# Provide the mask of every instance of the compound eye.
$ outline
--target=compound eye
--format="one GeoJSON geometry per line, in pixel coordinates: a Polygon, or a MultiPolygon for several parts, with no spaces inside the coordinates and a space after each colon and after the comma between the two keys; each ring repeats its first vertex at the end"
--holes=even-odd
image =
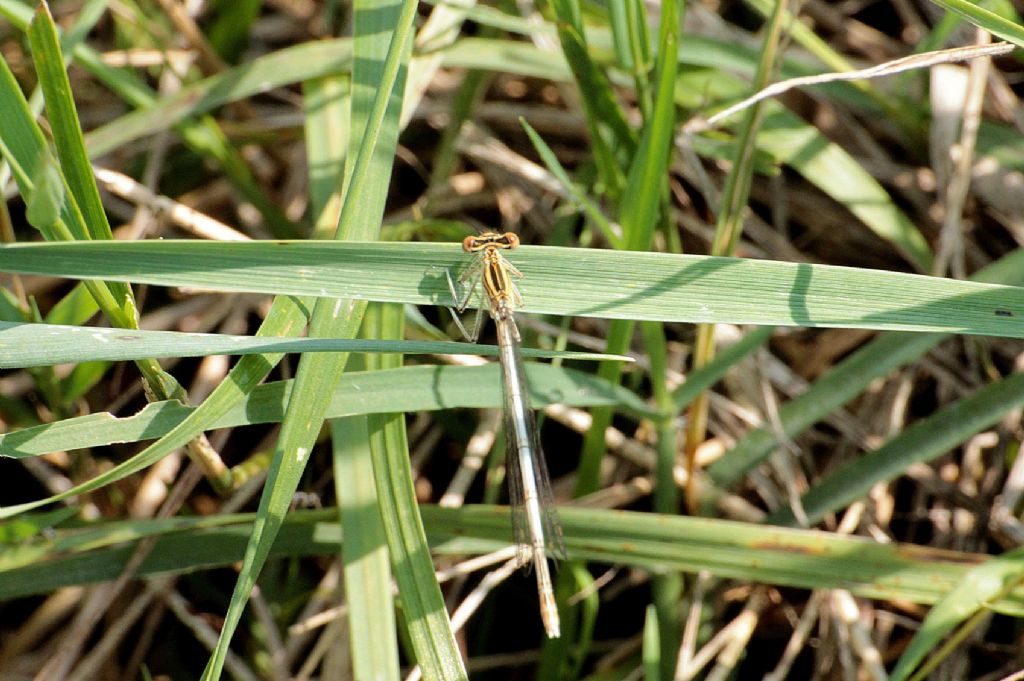
{"type": "Polygon", "coordinates": [[[462,243],[462,247],[465,252],[473,252],[475,249],[477,241],[477,237],[471,236],[467,236],[462,243]]]}
{"type": "Polygon", "coordinates": [[[504,238],[507,243],[509,248],[514,248],[518,247],[520,243],[520,239],[516,234],[511,232],[504,233],[504,238]]]}

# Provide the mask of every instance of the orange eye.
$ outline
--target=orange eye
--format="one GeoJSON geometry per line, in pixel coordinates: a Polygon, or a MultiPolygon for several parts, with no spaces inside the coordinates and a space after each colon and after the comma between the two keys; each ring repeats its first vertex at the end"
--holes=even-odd
{"type": "Polygon", "coordinates": [[[477,238],[473,236],[467,236],[462,243],[462,247],[465,252],[473,252],[475,249],[477,241],[477,238]]]}
{"type": "Polygon", "coordinates": [[[514,248],[518,247],[520,242],[519,237],[515,234],[510,232],[506,232],[503,236],[508,245],[509,248],[514,248]]]}

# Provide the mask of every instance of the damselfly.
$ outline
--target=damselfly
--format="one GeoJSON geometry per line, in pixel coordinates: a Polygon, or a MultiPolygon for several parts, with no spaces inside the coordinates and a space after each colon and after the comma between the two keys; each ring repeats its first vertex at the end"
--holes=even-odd
{"type": "Polygon", "coordinates": [[[503,379],[507,477],[509,484],[515,538],[520,562],[527,565],[531,560],[537,578],[541,615],[548,637],[559,637],[559,620],[547,558],[548,550],[556,557],[564,557],[562,537],[546,465],[539,444],[535,419],[530,405],[520,350],[520,335],[513,316],[515,306],[522,306],[522,298],[512,278],[522,278],[522,273],[504,258],[501,251],[516,248],[520,241],[515,234],[487,232],[479,236],[469,236],[463,242],[463,250],[478,257],[458,278],[458,284],[469,286],[461,299],[449,272],[448,283],[458,313],[464,312],[474,291],[482,285],[483,295],[472,333],[468,332],[457,316],[453,316],[463,334],[471,341],[476,341],[479,332],[482,312],[485,303],[496,325],[503,379]]]}

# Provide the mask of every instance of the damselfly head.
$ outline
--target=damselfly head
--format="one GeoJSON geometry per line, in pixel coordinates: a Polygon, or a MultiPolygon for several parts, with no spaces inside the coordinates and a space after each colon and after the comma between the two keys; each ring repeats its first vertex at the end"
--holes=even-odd
{"type": "Polygon", "coordinates": [[[511,232],[502,233],[492,232],[486,232],[478,236],[469,236],[464,239],[462,243],[464,252],[475,253],[490,249],[513,249],[519,246],[520,241],[518,236],[511,232]]]}

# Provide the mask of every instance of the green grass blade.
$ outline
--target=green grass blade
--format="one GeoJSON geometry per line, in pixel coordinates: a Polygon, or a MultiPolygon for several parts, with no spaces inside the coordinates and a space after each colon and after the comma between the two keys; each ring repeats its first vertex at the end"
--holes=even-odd
{"type": "MultiPolygon", "coordinates": [[[[940,334],[926,334],[912,335],[890,333],[881,336],[843,360],[811,387],[806,393],[789,401],[780,408],[778,423],[786,437],[793,438],[829,413],[841,406],[863,391],[870,382],[921,356],[948,336],[940,334]]],[[[729,486],[742,478],[752,468],[768,457],[778,444],[775,434],[771,429],[759,428],[751,431],[740,440],[727,456],[709,466],[707,472],[714,483],[721,486],[729,486]]],[[[999,282],[1015,286],[1024,285],[1024,251],[1017,250],[978,272],[972,279],[985,282],[999,282]]]]}
{"type": "MultiPolygon", "coordinates": [[[[244,356],[232,370],[228,379],[221,382],[202,405],[168,430],[153,434],[164,436],[135,456],[87,482],[48,498],[0,510],[0,517],[15,515],[23,510],[34,508],[98,488],[145,468],[192,441],[231,409],[243,401],[250,392],[264,379],[282,355],[281,354],[244,356]]],[[[304,319],[301,309],[293,298],[279,297],[258,333],[286,333],[300,329],[304,319]]],[[[211,482],[220,489],[229,489],[232,483],[232,472],[225,470],[211,482]]]]}
{"type": "Polygon", "coordinates": [[[651,63],[651,43],[648,31],[648,19],[643,3],[639,0],[628,0],[620,3],[612,3],[609,7],[609,22],[617,63],[621,69],[632,74],[637,100],[645,117],[649,116],[652,103],[648,73],[651,63]]]}
{"type": "Polygon", "coordinates": [[[661,674],[662,660],[661,651],[663,642],[660,632],[659,621],[654,605],[649,605],[645,614],[645,621],[642,640],[642,653],[644,674],[643,678],[653,681],[658,681],[662,678],[661,674]]]}
{"type": "MultiPolygon", "coordinates": [[[[0,508],[0,518],[13,517],[23,512],[94,490],[122,479],[154,463],[208,429],[282,421],[292,388],[292,382],[273,383],[253,389],[253,384],[263,378],[259,370],[239,374],[234,381],[225,381],[199,408],[182,406],[177,400],[151,404],[132,417],[115,418],[107,414],[95,414],[32,427],[0,435],[0,456],[21,458],[54,452],[162,437],[157,442],[126,461],[84,483],[47,498],[0,508]]],[[[494,408],[502,405],[498,367],[493,364],[481,367],[406,367],[394,373],[384,371],[343,377],[327,401],[326,418],[395,411],[413,412],[455,408],[494,408]]],[[[553,403],[577,406],[615,405],[622,411],[639,417],[650,416],[649,409],[631,392],[590,375],[546,365],[526,363],[533,403],[538,407],[553,403]]]]}
{"type": "Polygon", "coordinates": [[[972,616],[987,613],[991,603],[1005,595],[1011,589],[1020,584],[1024,575],[1024,549],[1019,548],[991,559],[967,572],[946,596],[936,603],[925,619],[900,658],[890,677],[890,681],[904,681],[925,657],[936,654],[947,635],[957,626],[972,616]]]}
{"type": "Polygon", "coordinates": [[[235,68],[186,86],[174,95],[147,102],[135,111],[125,115],[89,133],[85,139],[91,156],[101,156],[142,137],[155,134],[226,104],[291,84],[332,75],[350,70],[352,62],[352,43],[348,38],[302,44],[274,52],[235,68]]]}
{"type": "MultiPolygon", "coordinates": [[[[31,213],[32,223],[48,240],[88,239],[88,230],[75,202],[66,189],[54,187],[54,173],[58,174],[60,183],[64,183],[64,179],[50,151],[47,141],[35,120],[34,115],[6,61],[0,59],[0,117],[5,123],[0,129],[0,151],[31,213]],[[54,217],[54,203],[58,202],[59,219],[54,217]],[[37,189],[35,185],[48,183],[52,186],[37,189]],[[37,192],[47,196],[36,196],[37,192]]],[[[103,287],[93,286],[98,291],[103,287]]]]}
{"type": "MultiPolygon", "coordinates": [[[[339,558],[343,561],[345,591],[348,608],[349,647],[354,675],[358,677],[396,679],[399,675],[399,659],[390,562],[386,536],[380,515],[366,416],[360,415],[330,419],[334,475],[340,522],[347,540],[339,558]]],[[[349,122],[352,114],[350,80],[344,76],[306,83],[307,115],[306,124],[312,201],[317,235],[330,236],[336,227],[350,134],[349,122]]],[[[356,374],[352,371],[368,362],[362,356],[352,357],[340,383],[349,383],[356,374]]],[[[367,376],[386,375],[384,371],[372,371],[367,376]]],[[[329,407],[324,417],[335,416],[329,407]]],[[[395,409],[389,402],[380,406],[395,409]]]]}
{"type": "Polygon", "coordinates": [[[59,228],[60,214],[65,202],[65,191],[64,180],[56,160],[47,153],[39,155],[37,163],[31,174],[32,192],[26,198],[25,219],[43,234],[56,232],[59,228]]]}
{"type": "MultiPolygon", "coordinates": [[[[387,12],[367,2],[364,9],[365,26],[356,28],[356,59],[353,72],[353,129],[366,131],[350,140],[350,158],[355,157],[346,189],[346,199],[339,222],[338,239],[364,238],[376,232],[385,202],[395,147],[411,37],[409,32],[416,3],[406,1],[399,16],[399,3],[393,2],[387,12]],[[399,28],[393,32],[380,22],[396,21],[399,28]],[[383,69],[379,61],[386,50],[383,69]]],[[[403,610],[416,658],[427,679],[462,679],[466,675],[432,568],[408,468],[408,452],[402,415],[378,415],[368,419],[370,442],[382,518],[396,581],[404,604],[403,610]]],[[[323,301],[314,312],[312,331],[336,336],[352,332],[342,323],[323,301]]],[[[353,305],[353,318],[361,314],[362,305],[353,305]]],[[[319,358],[305,357],[302,364],[313,365],[319,358]]]]}
{"type": "Polygon", "coordinates": [[[377,497],[366,420],[363,416],[331,420],[331,429],[336,493],[339,500],[340,523],[345,541],[341,557],[344,562],[344,579],[353,670],[355,678],[378,678],[384,681],[399,679],[399,656],[395,625],[394,602],[391,593],[391,575],[389,555],[377,497]]]}
{"type": "MultiPolygon", "coordinates": [[[[41,172],[46,174],[50,183],[58,182],[65,182],[63,175],[54,163],[46,140],[6,61],[0,59],[0,119],[4,122],[0,129],[0,152],[9,165],[20,192],[31,208],[39,200],[51,205],[35,209],[44,211],[52,217],[55,202],[60,194],[59,218],[47,225],[38,225],[44,237],[51,240],[89,239],[89,231],[72,194],[68,191],[55,191],[48,197],[37,197],[36,184],[39,178],[33,176],[41,172]]],[[[114,323],[120,326],[128,326],[136,321],[120,306],[125,297],[113,294],[108,287],[98,282],[89,282],[87,286],[97,303],[114,323]]],[[[124,284],[116,284],[117,290],[125,290],[124,284]]]]}
{"type": "MultiPolygon", "coordinates": [[[[371,372],[346,372],[328,400],[326,416],[330,418],[394,411],[415,412],[448,409],[477,409],[501,407],[500,374],[496,363],[472,367],[423,365],[371,372]]],[[[0,457],[22,458],[56,452],[134,442],[161,437],[198,413],[209,410],[206,403],[196,408],[173,401],[165,401],[148,405],[136,414],[118,418],[104,412],[77,417],[0,434],[0,457]]],[[[650,418],[654,415],[644,401],[625,388],[609,384],[590,374],[552,365],[526,362],[532,404],[537,407],[555,404],[580,407],[610,405],[635,418],[650,418]]],[[[219,413],[216,420],[205,422],[208,430],[282,421],[292,386],[292,381],[278,381],[259,386],[219,413]]],[[[2,512],[10,515],[10,506],[2,512]]],[[[75,494],[85,491],[76,487],[75,494]]]]}
{"type": "MultiPolygon", "coordinates": [[[[560,510],[569,557],[657,570],[708,571],[717,576],[801,588],[834,588],[837,582],[859,597],[900,600],[923,604],[941,603],[976,568],[991,560],[990,556],[904,544],[875,542],[869,538],[724,520],[562,506],[560,510]]],[[[5,552],[0,567],[0,597],[5,599],[113,579],[120,574],[137,541],[156,537],[156,547],[137,572],[141,576],[186,572],[238,562],[256,520],[254,514],[210,518],[194,517],[141,521],[100,521],[83,528],[57,528],[50,540],[31,542],[5,552]]],[[[507,507],[471,506],[455,509],[424,505],[420,510],[436,551],[452,554],[482,552],[508,545],[512,535],[507,507]]],[[[295,511],[286,519],[272,556],[335,555],[341,539],[334,508],[314,511],[295,511]]],[[[1005,590],[983,586],[987,593],[996,595],[984,604],[993,611],[1021,616],[1024,612],[1024,588],[1010,580],[1019,569],[1009,563],[1019,559],[1012,553],[995,573],[1005,590]]]]}
{"type": "MultiPolygon", "coordinates": [[[[268,200],[264,191],[255,181],[242,158],[229,143],[213,119],[206,118],[198,122],[186,121],[176,125],[186,142],[201,155],[215,159],[238,188],[263,214],[272,232],[283,239],[297,235],[294,227],[274,204],[268,200]]],[[[127,72],[107,66],[97,54],[84,45],[78,44],[73,49],[74,59],[91,72],[102,82],[132,105],[141,108],[152,106],[158,98],[144,83],[127,72]]],[[[0,0],[0,11],[18,28],[27,27],[31,13],[24,6],[0,0]]],[[[151,133],[167,130],[169,119],[160,120],[158,116],[148,119],[154,124],[151,133]]],[[[91,155],[98,155],[97,151],[91,148],[91,136],[86,136],[86,144],[91,155]]],[[[231,88],[231,81],[220,81],[222,87],[231,88]]]]}
{"type": "Polygon", "coordinates": [[[650,120],[646,121],[638,150],[631,162],[619,211],[619,218],[628,250],[648,250],[655,228],[667,191],[668,166],[676,122],[676,110],[674,97],[677,68],[676,58],[682,9],[677,1],[662,2],[659,41],[659,54],[655,67],[655,98],[650,120]]]}
{"type": "Polygon", "coordinates": [[[940,6],[963,17],[972,24],[1006,40],[1014,43],[1024,49],[1024,27],[967,0],[931,0],[932,3],[940,6]]]}
{"type": "MultiPolygon", "coordinates": [[[[389,11],[374,11],[367,7],[357,7],[355,16],[357,54],[353,77],[355,95],[360,85],[372,80],[377,88],[369,116],[357,110],[357,99],[353,98],[353,126],[362,133],[339,223],[338,238],[371,237],[379,227],[379,215],[361,212],[357,204],[365,202],[382,206],[390,172],[381,178],[380,159],[393,159],[393,149],[380,149],[381,128],[390,123],[393,135],[397,126],[416,3],[408,0],[398,13],[393,5],[389,11]],[[377,78],[360,71],[360,35],[368,13],[380,21],[392,20],[395,27],[373,27],[372,37],[389,42],[388,51],[377,78]]],[[[345,356],[307,355],[300,362],[293,392],[275,451],[259,510],[260,523],[252,535],[217,645],[204,673],[204,681],[218,680],[227,652],[227,646],[241,617],[241,612],[283,520],[323,421],[326,399],[343,371],[345,356]]],[[[309,335],[313,337],[353,337],[360,323],[365,303],[319,300],[314,308],[309,335]]],[[[377,68],[376,61],[362,64],[377,68]]]]}
{"type": "Polygon", "coordinates": [[[457,68],[468,68],[500,72],[510,72],[529,77],[546,78],[560,82],[573,82],[573,72],[562,54],[540,49],[529,43],[486,38],[462,38],[443,51],[443,64],[448,67],[457,68]]]}
{"type": "MultiPolygon", "coordinates": [[[[1024,405],[1024,374],[1014,374],[1000,381],[993,382],[925,418],[910,425],[879,448],[852,460],[817,482],[802,498],[801,504],[810,524],[816,524],[828,513],[842,508],[867,494],[874,484],[895,480],[912,464],[932,460],[950,451],[980,431],[996,423],[1010,411],[1024,405]]],[[[790,509],[775,512],[769,519],[769,523],[786,525],[796,523],[790,509]]]]}
{"type": "Polygon", "coordinates": [[[805,178],[848,209],[876,234],[892,244],[920,272],[930,272],[933,255],[930,245],[922,233],[899,208],[885,189],[851,156],[839,146],[831,142],[813,127],[805,124],[796,116],[777,107],[770,107],[757,143],[759,147],[767,151],[780,161],[789,164],[805,178]]]}
{"type": "Polygon", "coordinates": [[[590,135],[592,153],[606,192],[613,198],[617,198],[622,191],[625,179],[621,167],[622,160],[632,158],[636,147],[636,135],[628,125],[625,114],[617,100],[608,77],[591,58],[587,47],[578,0],[557,0],[551,4],[558,18],[557,31],[565,61],[571,71],[581,95],[580,99],[590,135]]]}
{"type": "Polygon", "coordinates": [[[62,171],[82,213],[90,238],[111,240],[113,237],[85,149],[82,132],[76,108],[71,95],[71,86],[64,68],[64,59],[53,20],[46,5],[42,3],[37,9],[33,20],[29,27],[28,35],[40,85],[45,97],[48,122],[53,133],[55,150],[60,162],[62,171]]]}
{"type": "MultiPolygon", "coordinates": [[[[212,355],[249,355],[263,353],[352,352],[428,354],[471,354],[497,356],[497,347],[468,343],[425,341],[393,341],[341,339],[309,339],[261,336],[256,337],[163,331],[125,330],[107,328],[0,322],[0,368],[20,368],[104,360],[111,361],[174,357],[194,357],[212,355]]],[[[586,360],[608,360],[631,361],[630,357],[588,353],[526,349],[523,356],[586,360]]]]}
{"type": "MultiPolygon", "coordinates": [[[[654,570],[711,571],[715,576],[806,588],[834,588],[838,582],[858,596],[883,599],[905,598],[913,602],[931,604],[940,601],[973,566],[988,560],[987,556],[912,545],[878,543],[869,538],[787,528],[773,528],[758,524],[716,519],[565,507],[559,508],[569,557],[604,563],[624,563],[654,570]]],[[[485,544],[472,543],[474,551],[485,551],[508,543],[511,534],[505,509],[474,506],[457,509],[423,507],[423,515],[440,552],[463,553],[471,543],[459,539],[466,536],[492,540],[485,544]]],[[[998,612],[1024,613],[1024,588],[1019,587],[988,605],[998,612]]]]}
{"type": "MultiPolygon", "coordinates": [[[[154,574],[178,572],[183,565],[188,571],[225,565],[242,559],[248,536],[253,532],[254,516],[248,513],[244,516],[218,516],[213,519],[173,519],[161,521],[141,521],[88,528],[88,536],[80,537],[82,530],[60,533],[56,542],[28,544],[4,552],[0,568],[0,598],[11,598],[54,590],[71,583],[86,584],[116,579],[137,547],[126,543],[142,538],[157,538],[156,543],[136,574],[141,577],[154,574]],[[40,574],[41,564],[57,572],[40,574]]],[[[304,515],[286,526],[272,552],[274,556],[301,555],[328,555],[337,551],[341,541],[341,533],[335,517],[327,517],[332,511],[304,515]]]]}
{"type": "Polygon", "coordinates": [[[575,201],[604,237],[615,248],[623,247],[620,230],[612,225],[599,206],[578,186],[571,179],[553,152],[543,139],[529,124],[524,118],[520,118],[520,122],[530,139],[535,149],[547,168],[562,185],[566,191],[575,201]]]}
{"type": "MultiPolygon", "coordinates": [[[[402,611],[416,657],[426,679],[466,679],[466,674],[433,566],[430,549],[417,503],[405,426],[405,415],[400,413],[378,413],[367,418],[370,437],[370,445],[381,519],[387,535],[394,576],[402,601],[402,611]]],[[[378,336],[400,336],[402,332],[402,315],[398,306],[386,306],[380,316],[371,318],[378,336]]],[[[370,358],[380,368],[397,368],[402,361],[398,356],[370,358]]]]}
{"type": "MultiPolygon", "coordinates": [[[[670,516],[680,512],[680,495],[676,483],[675,474],[680,442],[679,432],[675,419],[677,413],[668,384],[668,348],[663,325],[653,322],[645,322],[640,325],[643,342],[650,360],[650,378],[654,398],[660,417],[656,422],[656,461],[654,481],[653,507],[656,512],[670,516]]],[[[683,576],[677,573],[656,574],[652,578],[652,601],[649,612],[656,616],[653,626],[656,634],[652,642],[660,647],[655,653],[659,670],[647,674],[667,678],[674,675],[679,647],[677,642],[681,635],[678,606],[683,593],[683,576]]]]}
{"type": "MultiPolygon", "coordinates": [[[[12,521],[0,524],[0,544],[8,545],[26,541],[39,536],[48,530],[52,529],[78,515],[78,508],[66,507],[36,514],[27,515],[12,521]]],[[[3,568],[10,567],[11,563],[5,562],[3,568]]]]}
{"type": "Polygon", "coordinates": [[[769,326],[754,328],[744,335],[742,339],[716,355],[712,361],[699,369],[690,372],[685,383],[677,388],[672,395],[675,411],[680,412],[692,402],[700,392],[709,388],[724,376],[727,371],[738,364],[742,359],[768,342],[775,328],[769,326]]]}
{"type": "Polygon", "coordinates": [[[334,236],[340,211],[345,162],[350,134],[351,102],[351,84],[349,75],[344,74],[335,77],[312,80],[304,83],[305,134],[306,152],[308,156],[309,192],[311,213],[314,217],[314,239],[330,239],[334,236]]]}
{"type": "MultiPolygon", "coordinates": [[[[928,241],[899,208],[885,189],[846,151],[776,102],[766,100],[764,122],[756,141],[757,149],[772,156],[777,162],[790,165],[804,177],[853,213],[871,230],[894,245],[919,271],[929,271],[932,255],[928,241]]],[[[743,81],[715,68],[708,68],[683,74],[680,103],[693,107],[703,105],[701,98],[709,96],[722,102],[749,95],[749,86],[743,81]]],[[[752,68],[741,60],[738,65],[745,71],[752,68]]]]}
{"type": "MultiPolygon", "coordinates": [[[[675,132],[676,112],[674,97],[677,68],[677,49],[682,9],[679,3],[671,0],[661,4],[658,55],[654,69],[653,104],[641,135],[639,147],[630,160],[625,185],[618,208],[618,216],[622,229],[624,250],[645,251],[650,248],[657,223],[662,216],[668,191],[668,165],[675,132]]],[[[594,492],[599,486],[599,472],[606,449],[604,434],[611,422],[612,410],[599,407],[592,412],[592,426],[585,436],[575,491],[577,495],[594,492]]],[[[617,348],[625,351],[629,346],[634,328],[632,319],[613,322],[609,329],[606,348],[612,353],[617,348]]],[[[597,374],[612,384],[621,381],[621,367],[611,363],[601,363],[597,374]]],[[[658,580],[655,590],[658,604],[665,605],[663,597],[675,587],[664,588],[675,580],[658,580]]],[[[671,664],[667,656],[664,661],[667,666],[671,664]]]]}
{"type": "MultiPolygon", "coordinates": [[[[508,259],[526,274],[521,287],[527,312],[619,319],[950,332],[1024,338],[1023,293],[1019,288],[884,271],[811,264],[701,256],[570,248],[521,246],[508,259]]],[[[445,273],[465,266],[465,256],[456,244],[400,243],[271,242],[218,243],[177,241],[20,244],[0,246],[0,271],[95,279],[112,279],[169,286],[188,285],[215,289],[451,306],[445,273]]]]}
{"type": "MultiPolygon", "coordinates": [[[[753,174],[756,141],[760,131],[766,107],[762,101],[745,110],[737,142],[737,153],[727,174],[717,212],[714,238],[710,252],[715,255],[733,255],[742,233],[743,219],[747,206],[753,174]]],[[[782,15],[786,6],[782,3],[776,3],[774,11],[770,15],[762,38],[761,49],[757,70],[751,86],[755,91],[766,86],[776,67],[776,60],[783,29],[782,15]]],[[[705,355],[707,348],[702,348],[699,340],[696,351],[698,364],[710,359],[705,355]]]]}
{"type": "MultiPolygon", "coordinates": [[[[672,145],[675,117],[674,90],[679,22],[677,2],[663,3],[658,59],[655,67],[657,88],[653,113],[644,131],[636,154],[632,157],[618,214],[623,233],[624,249],[643,252],[649,248],[666,191],[668,157],[672,145]]],[[[605,451],[604,433],[611,420],[611,411],[599,408],[593,412],[593,426],[585,437],[575,494],[585,494],[596,490],[600,463],[605,451]]],[[[633,329],[632,320],[612,323],[606,344],[609,351],[628,348],[633,329]]],[[[604,362],[597,371],[603,379],[616,383],[620,380],[621,367],[604,362]]]]}
{"type": "Polygon", "coordinates": [[[5,60],[0,60],[0,116],[5,123],[0,132],[0,148],[3,152],[4,159],[10,166],[10,170],[21,189],[23,195],[28,199],[30,193],[25,191],[26,186],[32,185],[31,174],[39,164],[42,151],[47,149],[46,141],[24,96],[18,83],[5,60]]]}

